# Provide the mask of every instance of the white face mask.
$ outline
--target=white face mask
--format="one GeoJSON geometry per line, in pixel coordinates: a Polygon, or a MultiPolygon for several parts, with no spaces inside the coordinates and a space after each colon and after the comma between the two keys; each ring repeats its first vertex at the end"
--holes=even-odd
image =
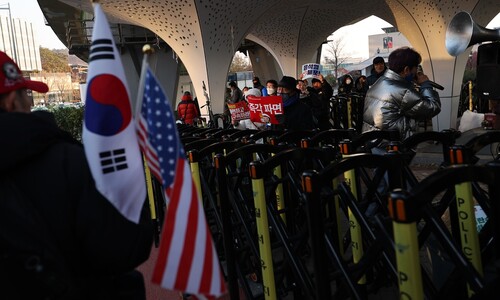
{"type": "Polygon", "coordinates": [[[266,88],[269,95],[274,94],[276,91],[274,88],[266,88]]]}

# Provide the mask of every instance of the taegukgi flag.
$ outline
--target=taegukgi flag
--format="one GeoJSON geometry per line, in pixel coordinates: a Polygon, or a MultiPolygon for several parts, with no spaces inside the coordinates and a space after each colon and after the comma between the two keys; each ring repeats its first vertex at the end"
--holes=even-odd
{"type": "Polygon", "coordinates": [[[142,157],[139,149],[125,74],[119,53],[115,45],[111,31],[106,17],[98,3],[94,3],[94,27],[92,35],[92,43],[90,48],[86,100],[83,133],[83,140],[86,156],[97,188],[128,220],[138,223],[142,207],[146,197],[146,192],[142,157]]]}

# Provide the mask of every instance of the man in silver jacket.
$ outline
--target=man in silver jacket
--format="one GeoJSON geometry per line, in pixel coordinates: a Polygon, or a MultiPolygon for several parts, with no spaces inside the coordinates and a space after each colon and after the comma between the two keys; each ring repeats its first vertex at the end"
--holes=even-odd
{"type": "Polygon", "coordinates": [[[363,118],[363,132],[374,130],[399,130],[401,134],[402,139],[410,135],[416,120],[423,120],[432,118],[441,111],[441,105],[438,93],[434,90],[428,77],[422,72],[417,71],[422,59],[420,54],[411,48],[404,47],[395,50],[391,53],[388,59],[389,68],[376,82],[368,91],[366,95],[363,118]],[[415,85],[419,86],[418,90],[415,85]]]}

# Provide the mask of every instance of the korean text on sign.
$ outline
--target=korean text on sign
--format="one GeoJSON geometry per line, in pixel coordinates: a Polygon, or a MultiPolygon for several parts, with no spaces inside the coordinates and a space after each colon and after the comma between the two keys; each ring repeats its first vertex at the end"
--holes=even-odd
{"type": "Polygon", "coordinates": [[[249,104],[250,116],[251,121],[256,122],[260,122],[265,123],[269,122],[272,124],[279,124],[276,118],[277,115],[283,114],[283,104],[281,96],[268,96],[262,97],[248,96],[247,101],[248,99],[249,104]]]}

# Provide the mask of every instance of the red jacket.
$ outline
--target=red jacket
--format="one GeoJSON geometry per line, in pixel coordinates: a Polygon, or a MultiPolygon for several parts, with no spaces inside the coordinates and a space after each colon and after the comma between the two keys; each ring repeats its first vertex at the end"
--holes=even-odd
{"type": "Polygon", "coordinates": [[[194,101],[190,100],[183,100],[178,104],[177,108],[178,118],[186,124],[188,124],[193,125],[194,119],[198,117],[199,117],[199,115],[195,105],[194,101]]]}

